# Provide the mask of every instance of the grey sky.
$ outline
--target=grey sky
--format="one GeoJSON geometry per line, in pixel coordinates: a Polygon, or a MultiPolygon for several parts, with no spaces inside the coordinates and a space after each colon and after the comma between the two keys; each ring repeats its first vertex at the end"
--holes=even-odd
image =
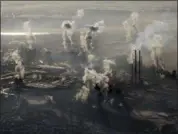
{"type": "Polygon", "coordinates": [[[167,10],[167,9],[176,11],[177,10],[177,6],[176,1],[146,1],[148,2],[135,1],[89,1],[82,2],[76,1],[31,1],[5,1],[1,2],[1,8],[2,13],[6,13],[13,12],[19,14],[19,13],[22,14],[22,13],[27,14],[34,14],[32,13],[45,14],[46,12],[63,13],[68,12],[72,12],[77,9],[79,8],[90,9],[101,8],[104,10],[135,10],[150,10],[148,11],[155,10],[167,10]]]}

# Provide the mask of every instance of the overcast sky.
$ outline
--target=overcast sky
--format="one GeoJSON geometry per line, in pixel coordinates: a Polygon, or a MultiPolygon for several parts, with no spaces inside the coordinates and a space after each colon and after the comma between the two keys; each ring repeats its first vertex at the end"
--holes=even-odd
{"type": "Polygon", "coordinates": [[[77,9],[79,8],[90,9],[94,9],[99,8],[104,10],[108,9],[109,10],[139,10],[137,11],[142,10],[172,10],[176,11],[177,10],[177,6],[176,1],[151,1],[147,2],[135,1],[120,1],[122,2],[116,1],[89,1],[85,2],[75,1],[4,1],[2,2],[1,3],[1,11],[2,13],[6,13],[13,12],[19,14],[33,14],[37,13],[40,14],[44,14],[48,12],[58,13],[72,12],[77,9]]]}

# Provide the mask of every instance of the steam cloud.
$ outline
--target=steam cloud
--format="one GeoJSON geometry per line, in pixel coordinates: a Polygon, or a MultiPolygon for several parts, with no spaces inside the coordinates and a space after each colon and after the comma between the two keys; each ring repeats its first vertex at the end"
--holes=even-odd
{"type": "Polygon", "coordinates": [[[84,16],[84,9],[78,9],[77,12],[76,16],[79,18],[85,17],[84,16]]]}
{"type": "Polygon", "coordinates": [[[102,33],[104,31],[105,25],[104,20],[102,20],[97,22],[96,22],[92,25],[85,25],[88,27],[88,31],[86,31],[85,39],[88,47],[91,47],[89,48],[94,49],[93,43],[93,39],[98,33],[102,33]]]}
{"type": "Polygon", "coordinates": [[[98,28],[97,32],[100,33],[102,33],[103,32],[105,27],[105,23],[104,20],[103,20],[96,22],[94,25],[94,27],[98,28]]]}
{"type": "Polygon", "coordinates": [[[87,101],[90,93],[90,89],[85,86],[83,86],[75,96],[76,101],[77,100],[80,100],[84,103],[87,101]]]}
{"type": "Polygon", "coordinates": [[[31,49],[33,44],[36,43],[36,38],[33,34],[31,28],[31,24],[30,19],[29,21],[25,21],[23,25],[23,28],[26,34],[26,40],[28,44],[29,49],[31,49]]]}
{"type": "Polygon", "coordinates": [[[78,101],[79,97],[82,101],[86,101],[88,98],[88,96],[91,90],[95,84],[98,84],[101,89],[101,92],[105,93],[106,95],[109,87],[108,83],[109,81],[109,77],[105,75],[107,74],[101,73],[97,73],[96,70],[92,69],[88,69],[87,66],[84,70],[84,76],[82,77],[83,83],[86,85],[76,94],[76,98],[78,101]],[[82,98],[83,96],[83,100],[82,98]]]}
{"type": "Polygon", "coordinates": [[[86,41],[84,32],[80,32],[80,46],[82,51],[88,53],[89,53],[88,46],[87,45],[87,41],[86,41]]]}
{"type": "Polygon", "coordinates": [[[139,15],[140,14],[136,12],[132,12],[129,18],[122,23],[123,26],[125,30],[126,34],[126,41],[130,41],[132,38],[133,31],[134,29],[137,33],[138,32],[137,28],[138,29],[137,27],[139,26],[137,26],[139,15]]]}
{"type": "Polygon", "coordinates": [[[88,63],[90,68],[93,68],[94,64],[94,62],[96,59],[95,55],[91,54],[88,54],[88,63]]]}
{"type": "Polygon", "coordinates": [[[67,50],[68,48],[68,46],[67,43],[69,39],[70,43],[71,47],[73,44],[72,36],[74,32],[75,28],[75,21],[70,21],[66,20],[68,21],[63,21],[61,27],[63,31],[62,36],[64,49],[67,50]]]}
{"type": "Polygon", "coordinates": [[[103,60],[103,64],[104,74],[108,75],[106,74],[108,74],[112,76],[112,70],[113,72],[112,67],[112,65],[116,65],[115,61],[107,59],[105,59],[103,60]]]}
{"type": "Polygon", "coordinates": [[[151,59],[153,60],[154,64],[156,64],[156,57],[159,57],[158,60],[161,60],[162,49],[164,45],[165,42],[169,40],[170,37],[169,36],[165,36],[167,31],[168,31],[169,27],[167,23],[160,21],[154,20],[151,24],[147,25],[143,32],[138,33],[138,35],[134,44],[131,44],[130,50],[131,50],[128,60],[129,63],[133,63],[134,57],[134,51],[132,50],[141,50],[142,46],[143,47],[147,48],[150,52],[151,59]],[[164,37],[164,38],[162,37],[163,35],[164,37]]]}
{"type": "Polygon", "coordinates": [[[25,72],[25,68],[23,64],[22,65],[22,61],[18,61],[17,66],[16,64],[15,69],[16,77],[24,79],[25,72]]]}

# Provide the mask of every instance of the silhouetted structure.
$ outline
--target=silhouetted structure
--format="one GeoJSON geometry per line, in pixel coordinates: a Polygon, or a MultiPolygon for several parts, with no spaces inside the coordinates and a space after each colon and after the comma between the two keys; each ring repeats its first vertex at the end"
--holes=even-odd
{"type": "Polygon", "coordinates": [[[132,84],[139,84],[141,80],[141,68],[142,64],[141,51],[139,50],[134,50],[134,61],[131,65],[131,80],[132,84]]]}

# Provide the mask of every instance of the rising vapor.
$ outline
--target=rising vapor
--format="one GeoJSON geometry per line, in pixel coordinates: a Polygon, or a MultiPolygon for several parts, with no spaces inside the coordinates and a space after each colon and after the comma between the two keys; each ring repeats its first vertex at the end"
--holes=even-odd
{"type": "Polygon", "coordinates": [[[122,24],[125,30],[126,36],[126,41],[130,41],[132,38],[134,30],[137,34],[138,31],[138,27],[137,29],[138,26],[138,23],[139,13],[135,12],[132,12],[129,18],[125,20],[122,24]]]}
{"type": "MultiPolygon", "coordinates": [[[[169,28],[167,23],[160,21],[154,20],[151,24],[147,25],[143,32],[138,33],[136,40],[136,43],[135,41],[134,45],[135,46],[131,45],[131,51],[135,50],[133,49],[139,50],[143,47],[147,48],[150,52],[150,56],[152,60],[154,65],[156,65],[156,63],[157,57],[159,61],[162,62],[161,59],[162,56],[161,55],[163,50],[164,44],[168,39],[169,41],[169,36],[163,36],[165,37],[163,40],[162,35],[165,35],[169,28]]],[[[130,52],[129,61],[131,64],[133,61],[133,56],[134,56],[133,52],[130,52]]]]}
{"type": "Polygon", "coordinates": [[[25,21],[23,25],[23,28],[26,34],[25,37],[26,35],[26,41],[28,45],[28,48],[31,49],[32,49],[32,46],[35,42],[36,44],[36,37],[33,35],[31,27],[31,21],[29,20],[27,21],[25,21]]]}
{"type": "Polygon", "coordinates": [[[78,9],[77,12],[76,16],[79,18],[85,17],[84,16],[84,9],[78,9]]]}
{"type": "Polygon", "coordinates": [[[67,20],[65,21],[63,21],[61,27],[63,31],[62,36],[64,49],[67,50],[68,50],[68,39],[70,42],[71,47],[73,44],[74,44],[72,38],[73,32],[74,34],[75,26],[75,21],[71,21],[67,20]]]}

